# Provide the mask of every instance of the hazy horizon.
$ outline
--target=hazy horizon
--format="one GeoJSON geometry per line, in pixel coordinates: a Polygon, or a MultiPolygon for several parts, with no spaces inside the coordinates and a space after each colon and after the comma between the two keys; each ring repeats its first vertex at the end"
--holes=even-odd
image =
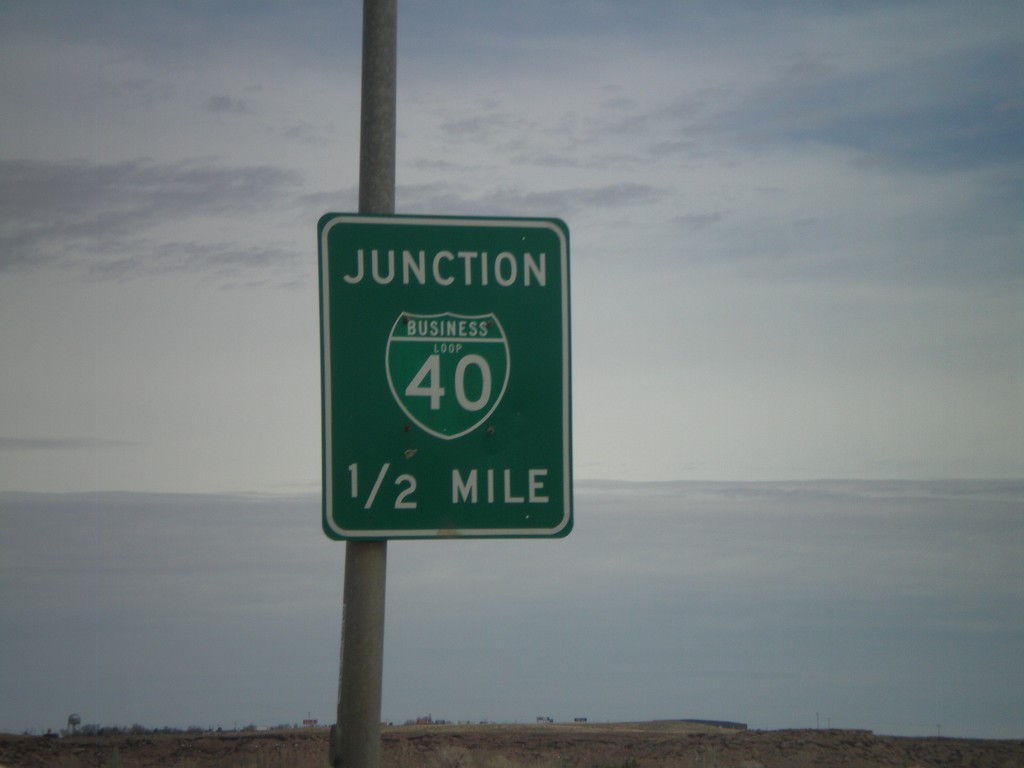
{"type": "MultiPolygon", "coordinates": [[[[538,716],[599,722],[687,718],[729,720],[764,729],[826,725],[900,735],[942,735],[1018,739],[1024,734],[1023,675],[1016,660],[1024,638],[1024,519],[1021,514],[1024,481],[708,483],[581,482],[577,484],[577,527],[566,540],[391,542],[389,552],[382,719],[400,722],[427,714],[453,721],[531,722],[538,716]]],[[[0,730],[58,730],[75,711],[87,724],[224,727],[335,720],[344,545],[328,541],[319,530],[319,498],[139,493],[1,494],[0,499],[0,598],[5,614],[0,730]]]]}

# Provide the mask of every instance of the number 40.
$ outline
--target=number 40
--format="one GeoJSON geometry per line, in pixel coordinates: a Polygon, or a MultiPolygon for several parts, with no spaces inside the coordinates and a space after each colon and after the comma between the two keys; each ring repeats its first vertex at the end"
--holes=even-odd
{"type": "MultiPolygon", "coordinates": [[[[455,396],[458,403],[464,410],[472,412],[481,410],[489,400],[492,387],[492,377],[490,367],[486,359],[478,354],[468,354],[460,358],[455,369],[454,380],[455,396]],[[481,390],[478,398],[472,399],[467,395],[465,388],[466,371],[471,365],[479,369],[481,378],[481,390]]],[[[446,395],[446,390],[441,384],[441,356],[436,353],[430,355],[405,389],[405,395],[410,396],[429,397],[431,410],[439,410],[441,406],[441,398],[446,395]]]]}

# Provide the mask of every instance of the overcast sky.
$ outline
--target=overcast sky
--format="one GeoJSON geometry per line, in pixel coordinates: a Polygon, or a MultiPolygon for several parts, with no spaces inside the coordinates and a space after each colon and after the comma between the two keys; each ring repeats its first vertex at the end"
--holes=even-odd
{"type": "MultiPolygon", "coordinates": [[[[477,2],[399,0],[397,212],[550,216],[564,218],[571,232],[574,467],[580,481],[1000,480],[1024,477],[1024,6],[1017,3],[477,2]]],[[[210,564],[276,527],[283,512],[300,516],[314,555],[284,539],[275,559],[255,558],[215,590],[220,610],[208,656],[244,653],[254,616],[238,605],[255,587],[286,590],[285,551],[323,560],[327,584],[307,574],[295,583],[336,591],[342,546],[319,539],[320,407],[315,221],[325,212],[356,210],[361,11],[358,2],[8,2],[0,7],[0,491],[35,494],[0,497],[6,552],[20,552],[25,571],[5,564],[2,603],[27,624],[4,623],[3,643],[22,649],[45,629],[26,601],[25,579],[64,601],[89,579],[95,626],[80,639],[96,692],[105,690],[103,633],[108,577],[144,604],[164,581],[197,579],[189,559],[204,557],[159,509],[198,521],[210,564]],[[38,571],[64,543],[76,553],[66,573],[38,571]],[[95,500],[84,529],[58,522],[83,499],[95,500]],[[115,567],[114,540],[143,549],[115,567]],[[168,557],[158,580],[149,549],[168,557]]],[[[974,582],[985,620],[1020,641],[1021,487],[1011,483],[958,489],[964,517],[995,494],[1005,517],[948,549],[946,564],[986,559],[983,543],[998,545],[992,580],[974,582]]],[[[585,514],[611,515],[604,495],[583,495],[569,540],[518,545],[563,591],[622,558],[617,523],[586,529],[585,514]]],[[[395,548],[421,564],[443,555],[465,582],[497,552],[520,561],[514,544],[425,542],[395,548]]],[[[647,533],[630,547],[655,573],[673,561],[655,521],[672,515],[638,492],[647,484],[616,491],[647,533]]],[[[976,723],[1000,707],[1018,713],[998,733],[1020,735],[1021,694],[996,696],[996,666],[978,671],[976,723]]],[[[629,708],[622,693],[607,717],[701,715],[753,720],[733,698],[708,711],[629,708]]],[[[513,599],[524,623],[542,622],[553,607],[539,583],[513,599]]],[[[140,669],[162,655],[156,618],[131,646],[140,669]]],[[[404,653],[417,642],[390,608],[389,642],[404,653]]],[[[828,549],[791,573],[830,579],[828,549]]],[[[803,711],[778,718],[799,725],[824,702],[808,693],[803,711]]],[[[5,709],[0,727],[50,725],[5,709]]],[[[414,716],[430,699],[403,700],[388,717],[414,716]]],[[[702,507],[682,490],[675,526],[702,507]]],[[[279,600],[265,609],[288,644],[279,600]]],[[[332,607],[312,631],[338,634],[332,607]]],[[[760,618],[745,610],[731,620],[748,633],[760,618]]],[[[746,686],[757,662],[745,656],[735,672],[746,686]]],[[[391,603],[406,604],[399,559],[391,603]]],[[[735,556],[736,579],[764,574],[735,556]]],[[[597,588],[580,621],[599,622],[597,588]]],[[[103,707],[85,721],[133,717],[103,707]]],[[[584,658],[615,665],[607,647],[584,658]]],[[[772,496],[763,509],[784,515],[788,507],[772,496]]],[[[645,594],[640,578],[622,598],[645,594]]]]}

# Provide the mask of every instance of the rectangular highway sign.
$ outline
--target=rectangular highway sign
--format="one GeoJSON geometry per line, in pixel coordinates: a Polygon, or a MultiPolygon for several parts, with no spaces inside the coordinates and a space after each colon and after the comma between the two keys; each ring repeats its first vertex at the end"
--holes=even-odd
{"type": "Polygon", "coordinates": [[[405,216],[332,213],[321,217],[318,226],[320,286],[323,435],[323,529],[333,539],[566,536],[572,527],[569,266],[569,232],[558,219],[405,216]]]}

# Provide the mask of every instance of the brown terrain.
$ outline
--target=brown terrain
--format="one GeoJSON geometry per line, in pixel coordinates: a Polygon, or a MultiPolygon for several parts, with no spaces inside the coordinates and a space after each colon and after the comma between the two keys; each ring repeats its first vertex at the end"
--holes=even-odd
{"type": "MultiPolygon", "coordinates": [[[[459,725],[446,724],[391,726],[382,729],[382,768],[765,768],[831,766],[849,768],[959,766],[978,768],[1024,768],[1024,740],[981,740],[940,737],[899,737],[875,735],[869,731],[829,729],[809,730],[754,731],[678,721],[615,724],[459,725]]],[[[229,733],[132,734],[59,738],[0,734],[0,767],[86,768],[309,768],[327,766],[328,730],[321,728],[229,733]]]]}

